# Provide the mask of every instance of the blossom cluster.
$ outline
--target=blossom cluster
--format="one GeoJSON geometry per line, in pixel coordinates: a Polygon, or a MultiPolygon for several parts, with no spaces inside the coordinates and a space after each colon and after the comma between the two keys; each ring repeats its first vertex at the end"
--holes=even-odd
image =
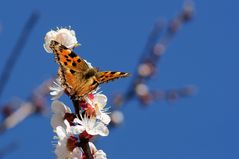
{"type": "MultiPolygon", "coordinates": [[[[50,92],[53,101],[51,107],[53,114],[51,121],[51,125],[53,129],[56,134],[55,139],[57,139],[57,144],[55,149],[55,153],[58,159],[86,159],[86,153],[81,146],[82,142],[87,141],[90,148],[90,152],[94,159],[106,159],[106,154],[102,150],[98,150],[92,142],[90,142],[96,135],[107,136],[109,133],[107,126],[110,123],[111,119],[105,107],[107,102],[107,97],[103,94],[97,91],[98,89],[88,94],[80,99],[78,103],[79,110],[75,108],[75,110],[80,112],[72,112],[71,109],[58,99],[64,94],[65,89],[64,85],[58,77],[50,88],[51,92],[50,92]]],[[[63,28],[59,29],[55,30],[52,30],[47,33],[45,37],[45,41],[44,45],[46,52],[51,53],[53,52],[49,46],[52,40],[56,41],[70,49],[73,49],[77,46],[79,46],[74,31],[70,29],[63,28]]],[[[92,67],[90,63],[86,63],[91,67],[92,67]]]]}

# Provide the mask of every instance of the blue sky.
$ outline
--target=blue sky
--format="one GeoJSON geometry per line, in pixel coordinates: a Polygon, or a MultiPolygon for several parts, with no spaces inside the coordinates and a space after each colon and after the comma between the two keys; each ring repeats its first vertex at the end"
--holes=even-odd
{"type": "MultiPolygon", "coordinates": [[[[146,109],[142,109],[137,101],[129,102],[123,111],[125,115],[125,122],[120,128],[112,130],[109,136],[100,139],[96,146],[107,153],[109,159],[155,158],[164,159],[239,159],[239,130],[238,125],[239,119],[238,115],[239,109],[238,92],[239,88],[238,61],[239,14],[238,9],[239,1],[233,0],[219,0],[203,1],[195,0],[196,13],[193,21],[182,28],[170,45],[160,64],[160,70],[150,83],[154,88],[163,89],[178,88],[190,84],[195,84],[198,89],[196,96],[180,100],[174,103],[160,102],[153,103],[146,109]]],[[[57,66],[53,60],[53,56],[46,54],[42,46],[45,33],[51,29],[60,26],[71,26],[77,32],[78,41],[83,45],[76,50],[81,56],[89,61],[95,66],[103,69],[120,70],[130,72],[134,71],[148,35],[155,21],[159,18],[163,18],[167,21],[179,12],[183,4],[183,0],[153,0],[129,1],[125,0],[117,1],[108,0],[100,1],[85,1],[81,0],[65,1],[57,0],[47,1],[36,1],[24,0],[20,1],[6,0],[1,2],[0,9],[0,23],[2,27],[0,34],[1,46],[1,59],[0,68],[2,69],[5,61],[13,47],[27,19],[34,10],[38,11],[41,16],[14,70],[1,99],[1,105],[14,97],[26,99],[33,89],[37,87],[40,83],[56,74],[57,66]]],[[[44,117],[38,116],[33,117],[1,136],[1,148],[13,141],[19,142],[19,148],[4,157],[8,159],[23,158],[54,158],[52,142],[53,133],[49,123],[50,114],[44,117]]],[[[124,79],[101,86],[104,93],[109,96],[113,93],[123,91],[128,87],[130,79],[124,79]]]]}

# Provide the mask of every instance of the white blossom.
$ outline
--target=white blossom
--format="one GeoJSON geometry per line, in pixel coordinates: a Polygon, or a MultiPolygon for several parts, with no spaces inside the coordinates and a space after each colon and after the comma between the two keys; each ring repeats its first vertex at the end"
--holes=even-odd
{"type": "MultiPolygon", "coordinates": [[[[69,138],[80,133],[84,131],[84,129],[83,128],[80,132],[79,129],[79,128],[83,126],[70,126],[69,122],[66,120],[64,120],[65,126],[65,128],[61,126],[56,127],[55,133],[57,134],[58,142],[56,146],[55,153],[58,159],[81,159],[83,154],[82,149],[78,147],[75,147],[71,153],[67,147],[67,143],[69,138]]],[[[94,144],[90,142],[89,143],[90,149],[94,159],[106,159],[106,154],[101,150],[97,150],[94,144]]],[[[86,132],[90,134],[89,131],[85,130],[88,131],[86,132]]],[[[93,131],[92,128],[90,131],[93,131]]],[[[95,135],[96,134],[92,134],[90,135],[95,135]]]]}
{"type": "Polygon", "coordinates": [[[74,148],[72,152],[67,148],[67,144],[68,140],[70,137],[75,135],[74,128],[75,127],[71,127],[67,120],[64,120],[65,126],[67,128],[65,128],[61,126],[57,126],[55,131],[57,135],[58,141],[57,145],[56,146],[55,153],[58,159],[81,159],[82,155],[82,152],[80,148],[76,147],[74,148]]]}
{"type": "Polygon", "coordinates": [[[81,149],[77,147],[72,151],[72,152],[69,157],[69,159],[81,159],[82,157],[82,153],[83,155],[82,149],[81,149]]]}
{"type": "Polygon", "coordinates": [[[92,142],[89,142],[89,147],[90,145],[91,152],[94,158],[95,159],[107,159],[106,155],[103,150],[97,150],[95,146],[92,142]]]}
{"type": "Polygon", "coordinates": [[[122,112],[118,110],[113,111],[110,115],[111,115],[111,119],[113,124],[118,125],[122,123],[124,119],[124,116],[122,112]]]}
{"type": "Polygon", "coordinates": [[[81,149],[77,147],[72,150],[74,151],[70,152],[67,148],[66,145],[65,145],[61,143],[61,145],[57,144],[55,151],[55,153],[57,157],[57,159],[82,159],[82,155],[83,153],[81,149]]]}
{"type": "Polygon", "coordinates": [[[53,115],[51,119],[51,125],[54,130],[55,130],[57,126],[62,126],[60,127],[66,128],[66,126],[64,122],[64,119],[65,113],[71,113],[71,111],[69,107],[64,104],[64,103],[57,100],[54,100],[51,105],[51,110],[52,108],[53,115]]]}
{"type": "Polygon", "coordinates": [[[54,82],[53,80],[53,85],[49,87],[50,91],[50,95],[53,97],[50,99],[55,100],[59,98],[63,95],[64,91],[64,89],[61,85],[60,79],[58,77],[54,82]]]}
{"type": "Polygon", "coordinates": [[[67,148],[66,145],[67,139],[63,139],[65,140],[58,141],[58,142],[55,149],[55,153],[57,157],[57,159],[67,159],[70,154],[70,153],[67,148]]]}
{"type": "Polygon", "coordinates": [[[95,97],[91,100],[88,98],[86,98],[87,102],[95,109],[96,114],[96,118],[100,120],[105,124],[109,124],[111,120],[111,119],[107,112],[106,111],[105,107],[107,102],[107,97],[103,94],[99,93],[95,93],[94,96],[95,97]]]}
{"type": "Polygon", "coordinates": [[[65,127],[59,126],[56,127],[55,131],[57,135],[57,137],[59,140],[60,141],[75,135],[79,135],[82,131],[79,126],[70,126],[69,122],[66,120],[64,120],[65,127]]]}
{"type": "Polygon", "coordinates": [[[72,126],[77,128],[73,128],[80,133],[83,133],[81,132],[85,131],[89,134],[92,135],[96,135],[107,136],[109,134],[109,130],[108,129],[105,125],[105,124],[100,121],[97,120],[96,117],[93,116],[89,117],[86,116],[82,117],[81,115],[81,121],[79,118],[75,118],[74,120],[74,124],[75,123],[80,125],[74,126],[72,126]]]}
{"type": "Polygon", "coordinates": [[[52,53],[52,49],[49,46],[52,40],[54,40],[65,46],[70,49],[72,49],[76,46],[79,45],[76,38],[75,31],[70,29],[69,27],[69,29],[65,28],[61,28],[60,30],[59,28],[55,31],[56,30],[52,30],[48,32],[47,33],[44,39],[45,39],[45,42],[43,46],[46,51],[46,52],[51,53],[52,53]]]}
{"type": "Polygon", "coordinates": [[[107,159],[106,155],[103,150],[97,150],[95,154],[94,155],[95,159],[107,159]]]}
{"type": "MultiPolygon", "coordinates": [[[[107,102],[107,97],[103,94],[97,92],[98,88],[95,90],[89,93],[88,97],[85,97],[85,101],[89,104],[83,103],[86,104],[86,109],[83,105],[79,113],[72,113],[69,107],[62,102],[58,100],[63,94],[66,87],[62,85],[60,80],[58,77],[53,83],[53,85],[49,88],[50,90],[51,99],[53,100],[51,107],[53,114],[51,120],[51,124],[58,140],[56,146],[55,153],[58,159],[79,159],[86,158],[82,149],[78,144],[80,140],[84,138],[88,139],[96,135],[106,136],[110,133],[106,125],[110,123],[111,119],[105,107],[107,102]],[[86,112],[84,117],[82,111],[86,112]],[[78,116],[80,113],[80,117],[78,116]]],[[[56,41],[59,43],[72,50],[79,45],[76,38],[75,31],[70,28],[57,28],[56,30],[52,30],[46,33],[43,46],[47,53],[51,53],[53,52],[50,46],[52,40],[56,41]]],[[[107,159],[106,154],[101,150],[97,150],[93,143],[89,142],[90,150],[92,154],[94,159],[107,159]]],[[[89,68],[93,68],[92,64],[84,60],[89,68]]]]}

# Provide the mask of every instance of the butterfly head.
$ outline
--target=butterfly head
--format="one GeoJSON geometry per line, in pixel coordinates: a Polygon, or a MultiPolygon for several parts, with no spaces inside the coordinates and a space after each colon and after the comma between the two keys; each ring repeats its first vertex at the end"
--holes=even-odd
{"type": "Polygon", "coordinates": [[[49,47],[53,50],[57,45],[59,45],[61,44],[54,40],[51,40],[49,47]]]}

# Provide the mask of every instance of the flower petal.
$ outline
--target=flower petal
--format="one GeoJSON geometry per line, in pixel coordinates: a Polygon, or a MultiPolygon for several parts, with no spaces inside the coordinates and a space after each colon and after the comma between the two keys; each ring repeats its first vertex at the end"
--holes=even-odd
{"type": "Polygon", "coordinates": [[[74,126],[71,126],[71,132],[76,135],[77,135],[83,132],[84,130],[85,132],[85,130],[84,126],[78,125],[74,126]]]}
{"type": "Polygon", "coordinates": [[[92,142],[89,142],[89,146],[92,154],[94,154],[97,150],[95,146],[92,142]]]}
{"type": "Polygon", "coordinates": [[[108,125],[110,123],[111,119],[109,115],[105,113],[100,112],[102,113],[98,116],[97,115],[97,119],[101,120],[104,124],[108,125]]]}
{"type": "Polygon", "coordinates": [[[59,138],[59,140],[64,140],[62,139],[66,138],[66,132],[64,128],[60,126],[57,126],[56,129],[56,133],[59,138]]]}
{"type": "Polygon", "coordinates": [[[64,91],[64,89],[61,85],[60,79],[57,78],[56,81],[53,82],[53,85],[49,87],[50,91],[50,95],[53,97],[50,99],[55,100],[59,98],[63,95],[64,91]]]}
{"type": "Polygon", "coordinates": [[[50,47],[49,48],[50,42],[50,41],[55,39],[57,33],[55,33],[57,32],[52,30],[48,32],[45,37],[45,44],[43,46],[47,53],[52,53],[52,51],[50,47]]]}
{"type": "Polygon", "coordinates": [[[72,152],[69,151],[67,147],[67,142],[68,138],[64,138],[63,140],[59,140],[56,146],[55,153],[57,157],[57,159],[73,159],[72,156],[72,152]]]}
{"type": "Polygon", "coordinates": [[[99,103],[101,107],[99,108],[102,109],[105,107],[105,106],[107,102],[107,97],[103,94],[97,93],[99,94],[95,94],[94,99],[95,103],[99,103]]]}
{"type": "Polygon", "coordinates": [[[51,108],[54,113],[59,114],[65,114],[66,112],[70,113],[71,112],[70,108],[66,106],[63,102],[61,102],[58,100],[54,100],[51,105],[51,108]]]}
{"type": "Polygon", "coordinates": [[[55,31],[50,31],[46,34],[45,38],[45,42],[43,46],[46,51],[46,52],[51,53],[52,53],[52,51],[50,47],[49,46],[52,40],[54,40],[65,46],[70,49],[74,48],[77,44],[78,43],[76,37],[75,32],[73,30],[65,28],[60,28],[62,29],[59,29],[55,31]]]}
{"type": "Polygon", "coordinates": [[[51,119],[51,125],[54,131],[58,125],[59,126],[60,126],[64,128],[66,127],[64,123],[63,122],[63,117],[61,115],[57,114],[53,114],[53,115],[51,119]]]}
{"type": "Polygon", "coordinates": [[[96,151],[95,155],[94,153],[95,159],[107,159],[106,154],[103,152],[105,151],[99,150],[97,151],[96,151]]]}
{"type": "Polygon", "coordinates": [[[76,147],[76,149],[75,147],[71,154],[70,159],[81,159],[83,154],[80,148],[76,147]]]}
{"type": "MultiPolygon", "coordinates": [[[[76,124],[84,125],[83,124],[82,120],[78,119],[80,118],[75,118],[73,122],[76,124]]],[[[82,116],[81,117],[82,119],[82,116]]]]}
{"type": "Polygon", "coordinates": [[[108,136],[109,132],[108,128],[102,123],[100,122],[98,122],[96,126],[95,125],[94,129],[91,129],[86,132],[91,135],[95,135],[108,136]]]}

